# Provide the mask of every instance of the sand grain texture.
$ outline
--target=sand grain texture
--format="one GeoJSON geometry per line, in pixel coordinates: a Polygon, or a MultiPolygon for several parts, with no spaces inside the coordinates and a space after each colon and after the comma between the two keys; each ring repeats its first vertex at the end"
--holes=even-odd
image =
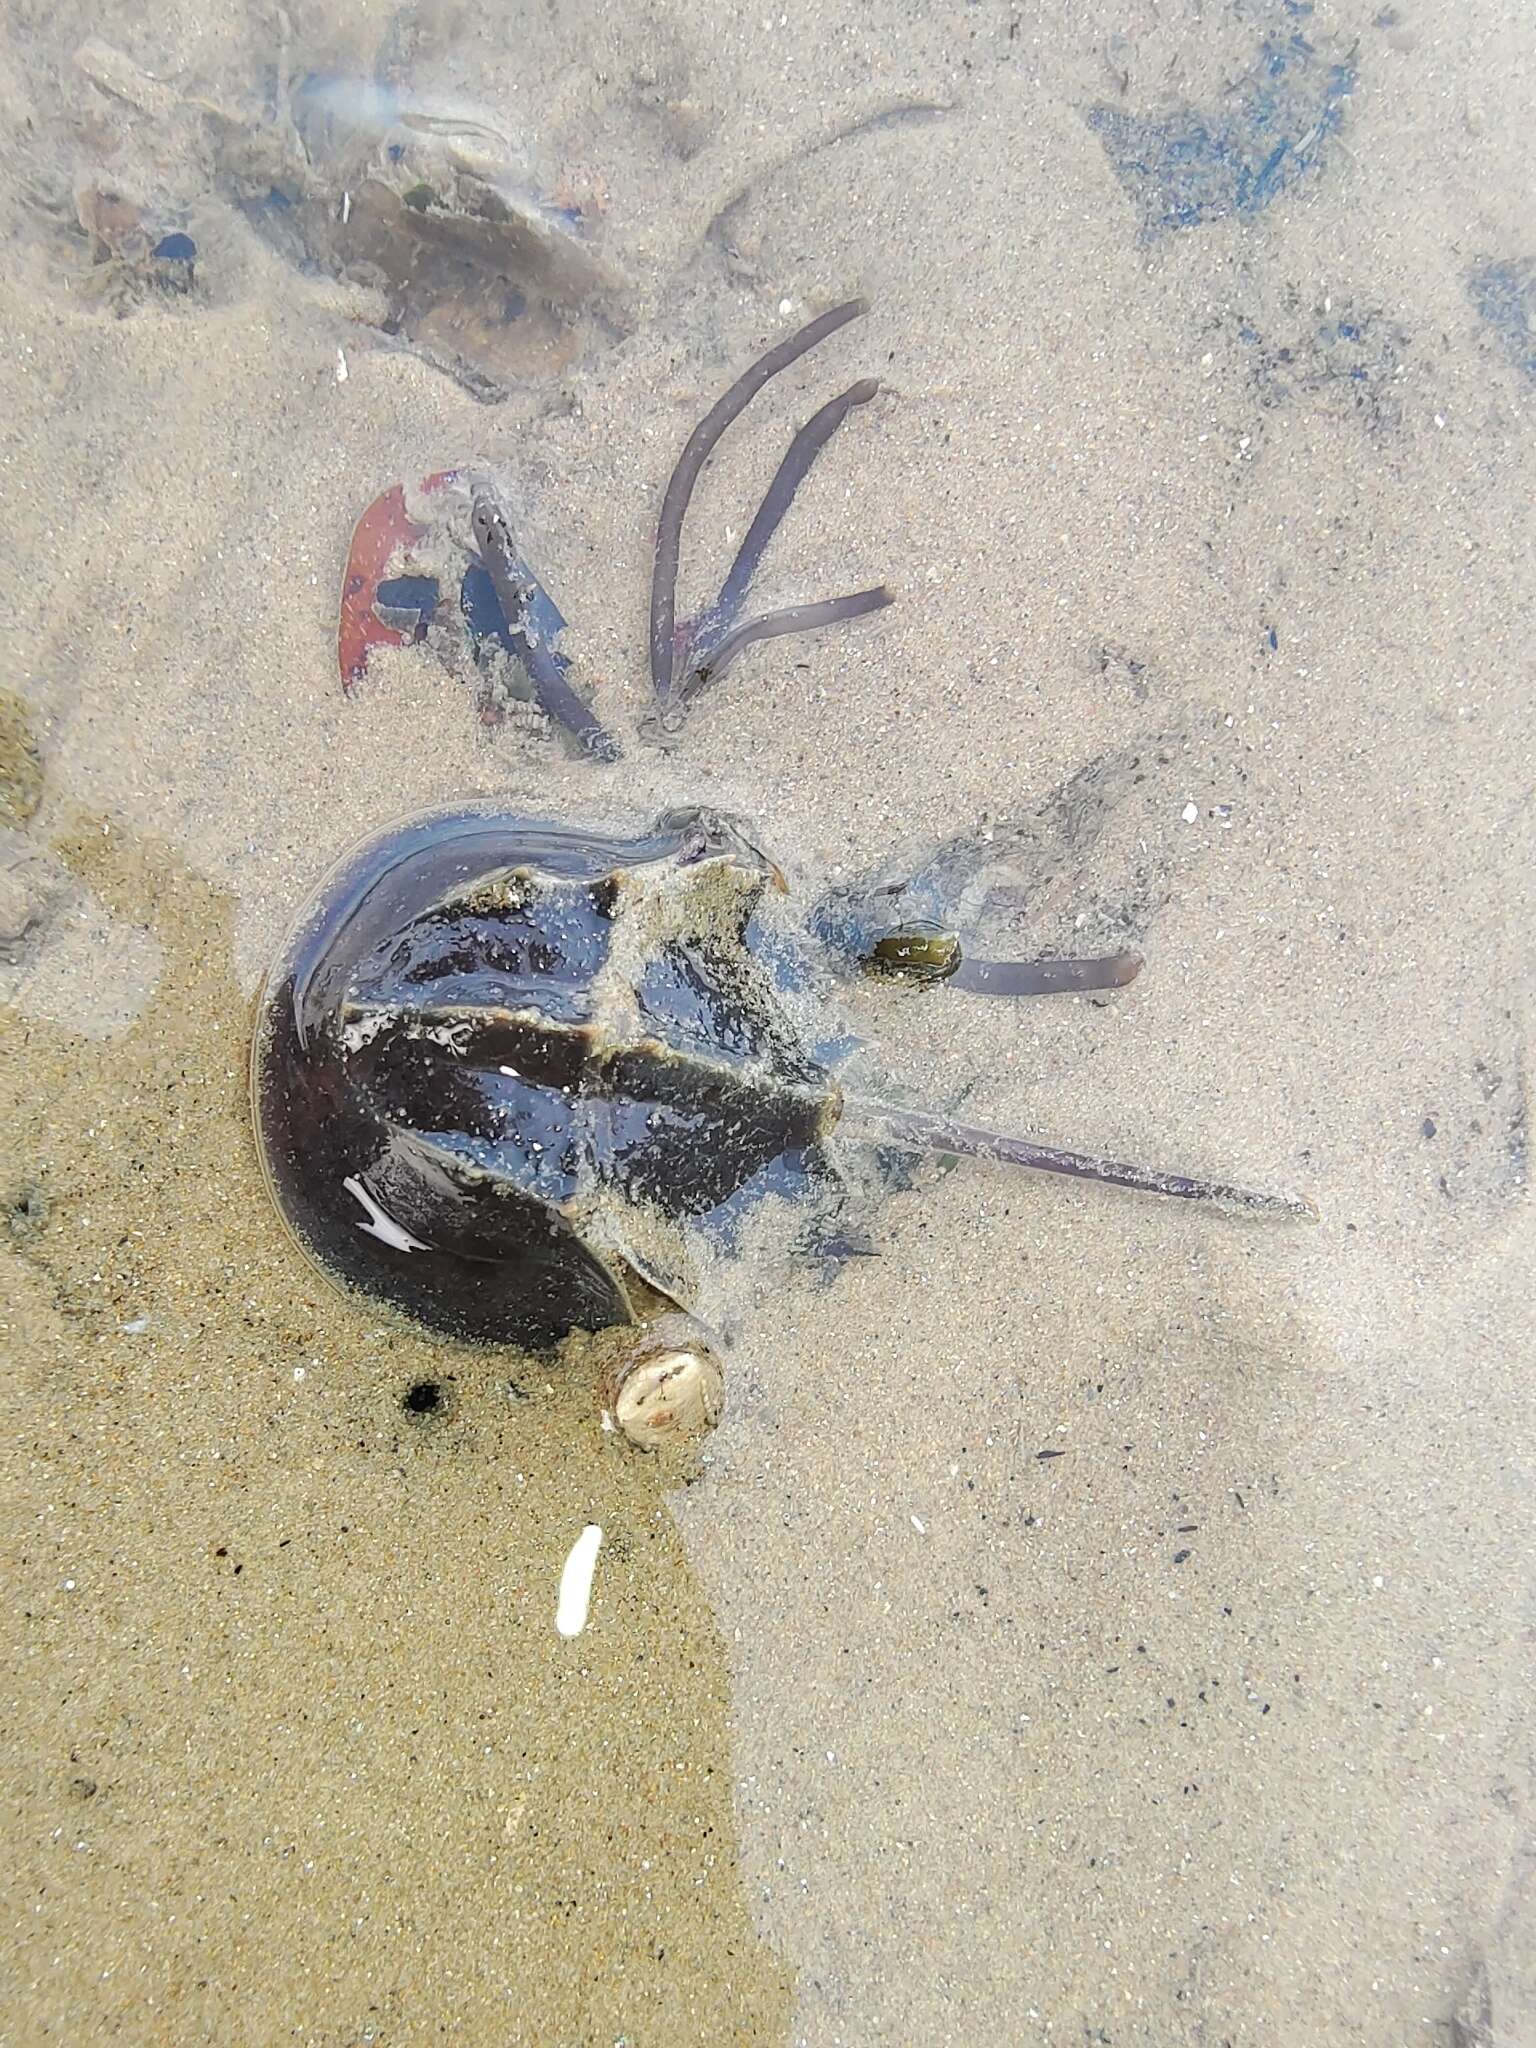
{"type": "Polygon", "coordinates": [[[1486,5],[1445,23],[1401,9],[816,8],[739,20],[680,5],[528,15],[513,33],[454,7],[314,9],[285,61],[467,96],[496,109],[540,182],[586,201],[627,293],[571,360],[493,404],[379,332],[367,290],[302,272],[242,208],[222,135],[278,106],[274,21],[258,8],[12,7],[0,55],[0,464],[7,658],[0,701],[0,1084],[8,1382],[5,2038],[42,2041],[959,2044],[1431,2043],[1528,2039],[1529,1641],[1536,1506],[1528,1137],[1536,775],[1532,755],[1531,33],[1486,5]],[[583,1378],[405,1335],[306,1270],[271,1213],[251,1146],[244,1075],[253,990],[298,903],[347,843],[407,808],[492,791],[526,807],[626,821],[700,797],[751,816],[799,889],[990,819],[1021,827],[1029,947],[1137,946],[1148,966],[1126,992],[1019,1007],[871,989],[860,1014],[904,1086],[1055,1140],[1306,1191],[1323,1221],[1298,1231],[978,1168],[928,1178],[830,1289],[765,1266],[737,1270],[732,1405],[695,1483],[679,1490],[598,1433],[583,1378]],[[471,690],[420,648],[380,657],[350,701],[335,677],[335,608],[351,521],[385,485],[474,458],[495,466],[605,717],[628,733],[645,709],[645,590],[659,493],[689,427],[756,351],[857,290],[872,312],[759,400],[700,486],[684,601],[720,572],[795,423],[862,374],[884,388],[837,436],[762,571],[766,605],[889,580],[899,603],[842,634],[756,650],[702,703],[679,751],[598,769],[476,718],[471,690]],[[199,244],[191,294],[147,284],[108,192],[199,244]],[[604,1528],[588,1629],[568,1643],[553,1628],[560,1563],[586,1523],[604,1528]]]}

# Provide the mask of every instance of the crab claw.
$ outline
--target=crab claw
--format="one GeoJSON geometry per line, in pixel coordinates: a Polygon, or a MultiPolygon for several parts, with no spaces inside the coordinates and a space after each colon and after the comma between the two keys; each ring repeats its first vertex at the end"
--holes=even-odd
{"type": "MultiPolygon", "coordinates": [[[[436,582],[424,576],[389,576],[390,565],[401,552],[423,539],[430,529],[409,516],[404,487],[397,483],[374,500],[356,523],[342,584],[337,656],[343,689],[350,693],[366,672],[370,651],[375,645],[407,646],[422,638],[437,602],[436,582]]],[[[423,498],[457,480],[458,471],[448,470],[426,478],[418,488],[423,498]]]]}

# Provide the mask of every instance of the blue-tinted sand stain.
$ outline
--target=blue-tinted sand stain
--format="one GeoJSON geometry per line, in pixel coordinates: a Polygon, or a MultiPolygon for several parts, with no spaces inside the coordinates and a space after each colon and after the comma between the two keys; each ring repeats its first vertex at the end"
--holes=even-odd
{"type": "Polygon", "coordinates": [[[1334,301],[1334,311],[1325,315],[1315,303],[1309,310],[1297,294],[1295,305],[1283,305],[1266,332],[1252,320],[1240,318],[1235,323],[1236,338],[1245,345],[1248,385],[1261,407],[1268,409],[1291,404],[1354,419],[1375,436],[1394,429],[1400,416],[1403,373],[1413,351],[1410,333],[1387,312],[1364,302],[1334,301]]]}
{"type": "Polygon", "coordinates": [[[1527,376],[1536,379],[1536,334],[1533,330],[1533,318],[1536,314],[1536,266],[1529,261],[1491,260],[1479,264],[1468,279],[1468,291],[1476,311],[1490,327],[1513,363],[1527,376]]]}
{"type": "Polygon", "coordinates": [[[1100,102],[1085,116],[1142,216],[1143,233],[1148,237],[1232,216],[1253,217],[1309,173],[1320,162],[1327,139],[1337,130],[1357,73],[1351,62],[1325,62],[1304,35],[1267,38],[1257,66],[1212,108],[1189,107],[1163,118],[1142,117],[1100,102]]]}

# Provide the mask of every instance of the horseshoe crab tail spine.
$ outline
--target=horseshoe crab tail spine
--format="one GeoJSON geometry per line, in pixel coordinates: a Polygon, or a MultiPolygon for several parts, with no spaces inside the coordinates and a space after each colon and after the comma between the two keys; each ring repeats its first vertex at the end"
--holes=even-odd
{"type": "Polygon", "coordinates": [[[856,1135],[912,1149],[994,1161],[1189,1200],[1202,1200],[1245,1212],[1317,1220],[1317,1212],[1310,1200],[1293,1194],[1266,1192],[1055,1147],[1027,1137],[1010,1135],[956,1123],[929,1113],[901,1109],[858,1098],[847,1100],[845,1128],[852,1124],[856,1135]]]}
{"type": "Polygon", "coordinates": [[[1059,959],[1024,962],[982,960],[965,955],[949,978],[949,986],[973,993],[1006,997],[1019,997],[1113,989],[1126,986],[1137,976],[1143,963],[1136,953],[1122,952],[1115,955],[1090,959],[1059,959]]]}

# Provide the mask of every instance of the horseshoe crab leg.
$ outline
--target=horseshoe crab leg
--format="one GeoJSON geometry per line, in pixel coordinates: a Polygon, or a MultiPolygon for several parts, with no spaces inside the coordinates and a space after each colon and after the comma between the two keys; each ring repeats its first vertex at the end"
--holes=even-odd
{"type": "Polygon", "coordinates": [[[795,435],[754,518],[709,617],[727,624],[739,611],[761,558],[816,458],[852,408],[867,403],[879,393],[878,379],[865,377],[825,404],[795,435]]]}
{"type": "Polygon", "coordinates": [[[864,378],[824,406],[795,435],[715,601],[690,628],[679,631],[676,618],[676,589],[683,521],[698,477],[722,435],[766,382],[868,308],[863,300],[853,300],[824,314],[767,352],[730,387],[692,432],[668,484],[658,524],[650,616],[651,675],[659,712],[673,712],[718,676],[743,649],[761,639],[813,630],[876,610],[894,600],[884,586],[771,613],[737,626],[735,622],[762,556],[813,463],[849,411],[876,395],[877,380],[864,378]]]}
{"type": "Polygon", "coordinates": [[[1183,1199],[1204,1200],[1242,1211],[1316,1220],[1317,1210],[1306,1198],[1290,1194],[1263,1192],[1228,1183],[1187,1176],[1051,1146],[1031,1138],[1007,1135],[950,1121],[928,1113],[897,1108],[858,1098],[849,1098],[846,1111],[881,1142],[955,1156],[979,1158],[1183,1199]]]}
{"type": "Polygon", "coordinates": [[[894,602],[892,593],[883,586],[831,599],[788,608],[751,619],[728,633],[705,652],[695,646],[689,650],[688,662],[674,696],[674,702],[691,703],[708,685],[716,681],[741,650],[760,640],[809,631],[864,615],[894,602]]]}
{"type": "Polygon", "coordinates": [[[568,661],[551,644],[552,633],[565,622],[518,550],[508,516],[496,492],[487,484],[476,485],[472,499],[472,528],[481,558],[505,621],[504,645],[526,667],[538,703],[548,716],[570,732],[587,755],[610,762],[621,758],[622,747],[568,680],[568,661]]]}

